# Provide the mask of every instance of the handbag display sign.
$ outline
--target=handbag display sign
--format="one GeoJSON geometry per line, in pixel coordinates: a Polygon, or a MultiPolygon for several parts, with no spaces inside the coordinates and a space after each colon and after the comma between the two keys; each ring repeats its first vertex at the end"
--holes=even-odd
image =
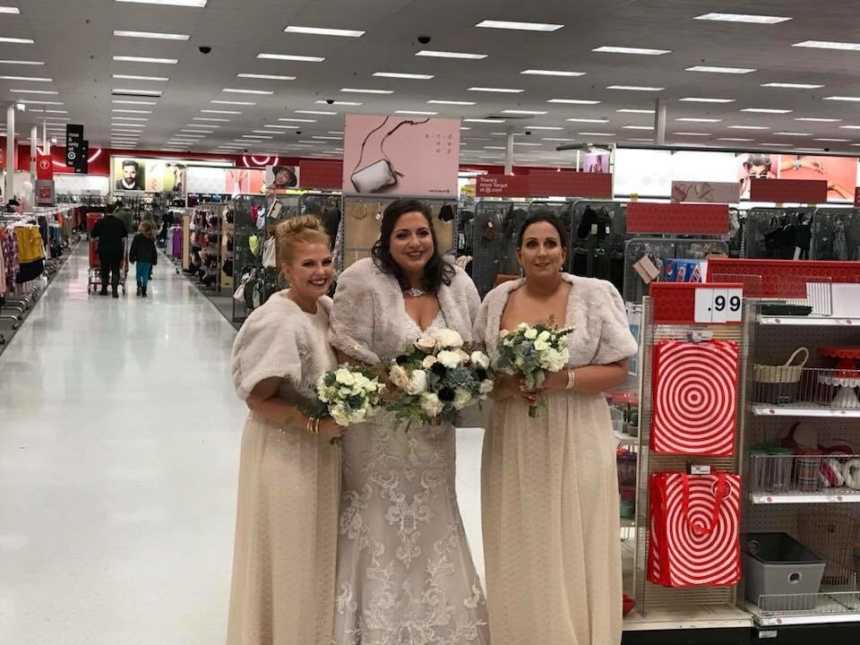
{"type": "Polygon", "coordinates": [[[739,475],[717,471],[709,475],[690,475],[679,472],[653,473],[650,478],[650,523],[647,575],[649,582],[667,587],[734,586],[741,580],[741,564],[739,530],[741,481],[739,475]]]}
{"type": "Polygon", "coordinates": [[[713,341],[698,342],[676,341],[661,341],[655,345],[653,363],[653,399],[654,411],[651,422],[650,448],[657,454],[709,456],[732,456],[735,452],[737,417],[737,390],[740,356],[739,347],[734,341],[713,341]]]}
{"type": "Polygon", "coordinates": [[[700,203],[723,204],[737,204],[740,200],[741,185],[736,182],[676,181],[672,181],[671,201],[677,203],[700,203]]]}
{"type": "Polygon", "coordinates": [[[344,152],[342,187],[344,194],[426,197],[457,197],[460,143],[460,120],[427,118],[420,119],[360,114],[348,114],[345,119],[344,152]]]}
{"type": "Polygon", "coordinates": [[[613,175],[609,173],[596,173],[531,171],[528,175],[508,175],[494,174],[480,175],[476,177],[476,197],[548,197],[552,196],[569,197],[611,198],[613,175]]]}

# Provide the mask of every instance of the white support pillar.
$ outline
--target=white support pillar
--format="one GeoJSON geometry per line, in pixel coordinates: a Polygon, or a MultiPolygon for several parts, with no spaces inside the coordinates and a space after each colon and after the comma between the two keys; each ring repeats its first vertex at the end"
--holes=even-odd
{"type": "Polygon", "coordinates": [[[47,133],[47,122],[43,120],[42,129],[42,138],[43,144],[42,146],[44,154],[50,155],[51,146],[51,142],[48,138],[47,133]]]}
{"type": "Polygon", "coordinates": [[[16,165],[15,124],[16,108],[14,104],[7,105],[6,122],[6,172],[4,192],[4,196],[7,201],[14,195],[14,174],[16,165]]]}
{"type": "Polygon", "coordinates": [[[507,176],[513,174],[512,167],[513,169],[514,145],[514,132],[508,132],[506,142],[505,167],[504,171],[507,176]]]}
{"type": "Polygon", "coordinates": [[[37,171],[38,139],[38,127],[34,124],[31,128],[30,139],[30,168],[31,182],[35,186],[37,171]]]}
{"type": "Polygon", "coordinates": [[[666,133],[667,109],[666,105],[662,100],[658,98],[655,103],[655,143],[661,146],[666,144],[666,133]]]}

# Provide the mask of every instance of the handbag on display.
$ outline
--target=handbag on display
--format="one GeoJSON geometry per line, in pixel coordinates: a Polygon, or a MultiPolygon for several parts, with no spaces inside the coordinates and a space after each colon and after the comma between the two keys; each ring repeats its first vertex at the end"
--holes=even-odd
{"type": "Polygon", "coordinates": [[[651,422],[650,448],[657,454],[715,456],[733,456],[735,451],[737,416],[737,385],[739,377],[739,347],[734,341],[712,341],[703,342],[663,341],[656,344],[654,351],[652,392],[654,413],[651,422]]]}
{"type": "Polygon", "coordinates": [[[734,586],[741,580],[741,564],[739,530],[740,510],[740,475],[717,471],[709,475],[691,475],[681,472],[664,472],[652,474],[650,478],[650,524],[647,578],[652,583],[669,587],[717,586],[734,586]]]}

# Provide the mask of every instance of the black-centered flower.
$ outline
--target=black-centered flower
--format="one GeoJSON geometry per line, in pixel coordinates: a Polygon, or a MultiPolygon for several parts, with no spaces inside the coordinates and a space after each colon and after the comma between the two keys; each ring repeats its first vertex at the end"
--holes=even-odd
{"type": "Polygon", "coordinates": [[[440,390],[438,394],[440,401],[445,402],[452,402],[455,398],[455,392],[452,388],[446,387],[440,390]]]}

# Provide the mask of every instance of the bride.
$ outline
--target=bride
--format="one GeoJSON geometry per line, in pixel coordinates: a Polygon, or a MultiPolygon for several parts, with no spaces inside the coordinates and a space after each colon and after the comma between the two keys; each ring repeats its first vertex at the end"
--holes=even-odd
{"type": "MultiPolygon", "coordinates": [[[[406,428],[389,416],[381,416],[368,423],[350,428],[343,441],[343,473],[336,585],[336,645],[488,645],[487,618],[483,593],[467,543],[455,493],[455,434],[451,425],[406,428]]],[[[469,342],[480,302],[476,289],[466,274],[440,258],[428,206],[417,200],[398,200],[389,205],[383,214],[380,237],[369,258],[355,263],[340,276],[332,313],[332,344],[350,359],[372,364],[389,361],[430,328],[453,328],[469,342]]]]}

